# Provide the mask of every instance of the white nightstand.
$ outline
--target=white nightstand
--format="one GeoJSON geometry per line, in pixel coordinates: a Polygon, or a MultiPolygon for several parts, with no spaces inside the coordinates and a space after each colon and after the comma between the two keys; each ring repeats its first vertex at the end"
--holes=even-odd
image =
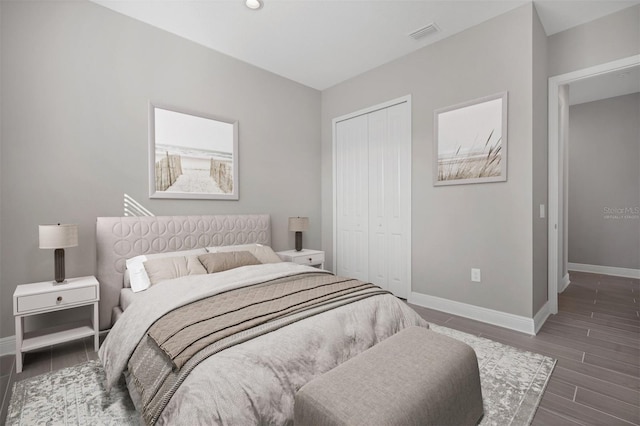
{"type": "Polygon", "coordinates": [[[92,276],[87,277],[69,278],[67,283],[55,285],[50,281],[30,284],[18,285],[13,295],[13,313],[15,317],[16,359],[16,372],[20,373],[22,369],[22,353],[33,350],[90,336],[94,336],[94,348],[97,352],[99,345],[99,323],[98,318],[99,284],[96,278],[92,276]],[[25,333],[23,326],[25,317],[78,307],[93,304],[93,312],[92,319],[68,324],[62,326],[25,333]]]}
{"type": "Polygon", "coordinates": [[[290,250],[277,252],[278,256],[284,261],[292,262],[294,263],[312,266],[324,269],[325,254],[324,251],[306,249],[300,250],[302,251],[290,250]]]}

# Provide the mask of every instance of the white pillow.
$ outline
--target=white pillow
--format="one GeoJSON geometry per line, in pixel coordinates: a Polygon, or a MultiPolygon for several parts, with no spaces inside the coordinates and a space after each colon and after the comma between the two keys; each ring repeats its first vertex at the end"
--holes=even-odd
{"type": "Polygon", "coordinates": [[[207,251],[210,253],[242,251],[248,251],[262,263],[278,263],[282,262],[279,256],[275,253],[271,247],[264,245],[255,243],[253,244],[236,245],[226,246],[207,247],[207,251]]]}
{"type": "Polygon", "coordinates": [[[137,292],[145,290],[150,286],[150,280],[143,264],[147,260],[170,257],[206,254],[207,250],[203,248],[195,249],[170,252],[156,253],[137,256],[126,260],[126,268],[124,276],[124,288],[131,287],[133,292],[137,292]]]}
{"type": "Polygon", "coordinates": [[[144,262],[147,261],[147,257],[145,255],[142,255],[126,260],[126,267],[129,274],[130,285],[133,292],[137,292],[145,290],[150,286],[150,281],[146,271],[144,267],[144,262]]]}

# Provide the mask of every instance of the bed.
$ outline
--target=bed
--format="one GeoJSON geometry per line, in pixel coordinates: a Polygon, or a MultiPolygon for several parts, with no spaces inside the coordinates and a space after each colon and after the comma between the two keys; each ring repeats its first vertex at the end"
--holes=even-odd
{"type": "Polygon", "coordinates": [[[98,279],[101,285],[100,328],[112,327],[99,352],[109,388],[124,379],[143,421],[148,424],[292,424],[295,394],[303,385],[405,328],[412,326],[428,327],[427,323],[404,303],[378,287],[307,266],[269,260],[271,235],[269,215],[232,215],[228,216],[197,216],[97,218],[98,279]],[[132,280],[132,262],[126,275],[126,265],[141,255],[147,256],[145,267],[151,276],[155,268],[169,276],[134,294],[125,287],[125,281],[132,280]],[[185,267],[195,261],[198,268],[185,267]]]}

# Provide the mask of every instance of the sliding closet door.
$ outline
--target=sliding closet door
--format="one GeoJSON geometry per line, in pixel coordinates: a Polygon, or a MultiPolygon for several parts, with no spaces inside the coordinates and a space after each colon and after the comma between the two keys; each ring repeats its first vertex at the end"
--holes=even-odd
{"type": "Polygon", "coordinates": [[[363,115],[347,120],[338,122],[335,129],[336,145],[336,228],[336,271],[338,275],[360,279],[368,282],[369,257],[368,252],[369,247],[368,222],[368,137],[367,116],[363,115]]]}
{"type": "Polygon", "coordinates": [[[410,192],[410,154],[409,113],[407,103],[402,103],[368,114],[369,130],[369,280],[392,292],[399,297],[407,298],[410,266],[409,248],[410,192]]]}
{"type": "Polygon", "coordinates": [[[336,274],[372,282],[406,299],[410,286],[410,223],[411,147],[410,124],[410,106],[407,100],[375,109],[370,112],[335,121],[335,165],[336,169],[335,230],[336,274]]]}

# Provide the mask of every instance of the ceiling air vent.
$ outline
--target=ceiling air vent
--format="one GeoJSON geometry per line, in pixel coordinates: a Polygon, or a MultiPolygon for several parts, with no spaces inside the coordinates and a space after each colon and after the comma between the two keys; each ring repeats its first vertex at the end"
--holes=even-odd
{"type": "Polygon", "coordinates": [[[418,40],[435,33],[439,31],[438,27],[435,23],[431,23],[427,25],[426,26],[416,30],[409,34],[409,37],[413,38],[414,40],[418,40]]]}

